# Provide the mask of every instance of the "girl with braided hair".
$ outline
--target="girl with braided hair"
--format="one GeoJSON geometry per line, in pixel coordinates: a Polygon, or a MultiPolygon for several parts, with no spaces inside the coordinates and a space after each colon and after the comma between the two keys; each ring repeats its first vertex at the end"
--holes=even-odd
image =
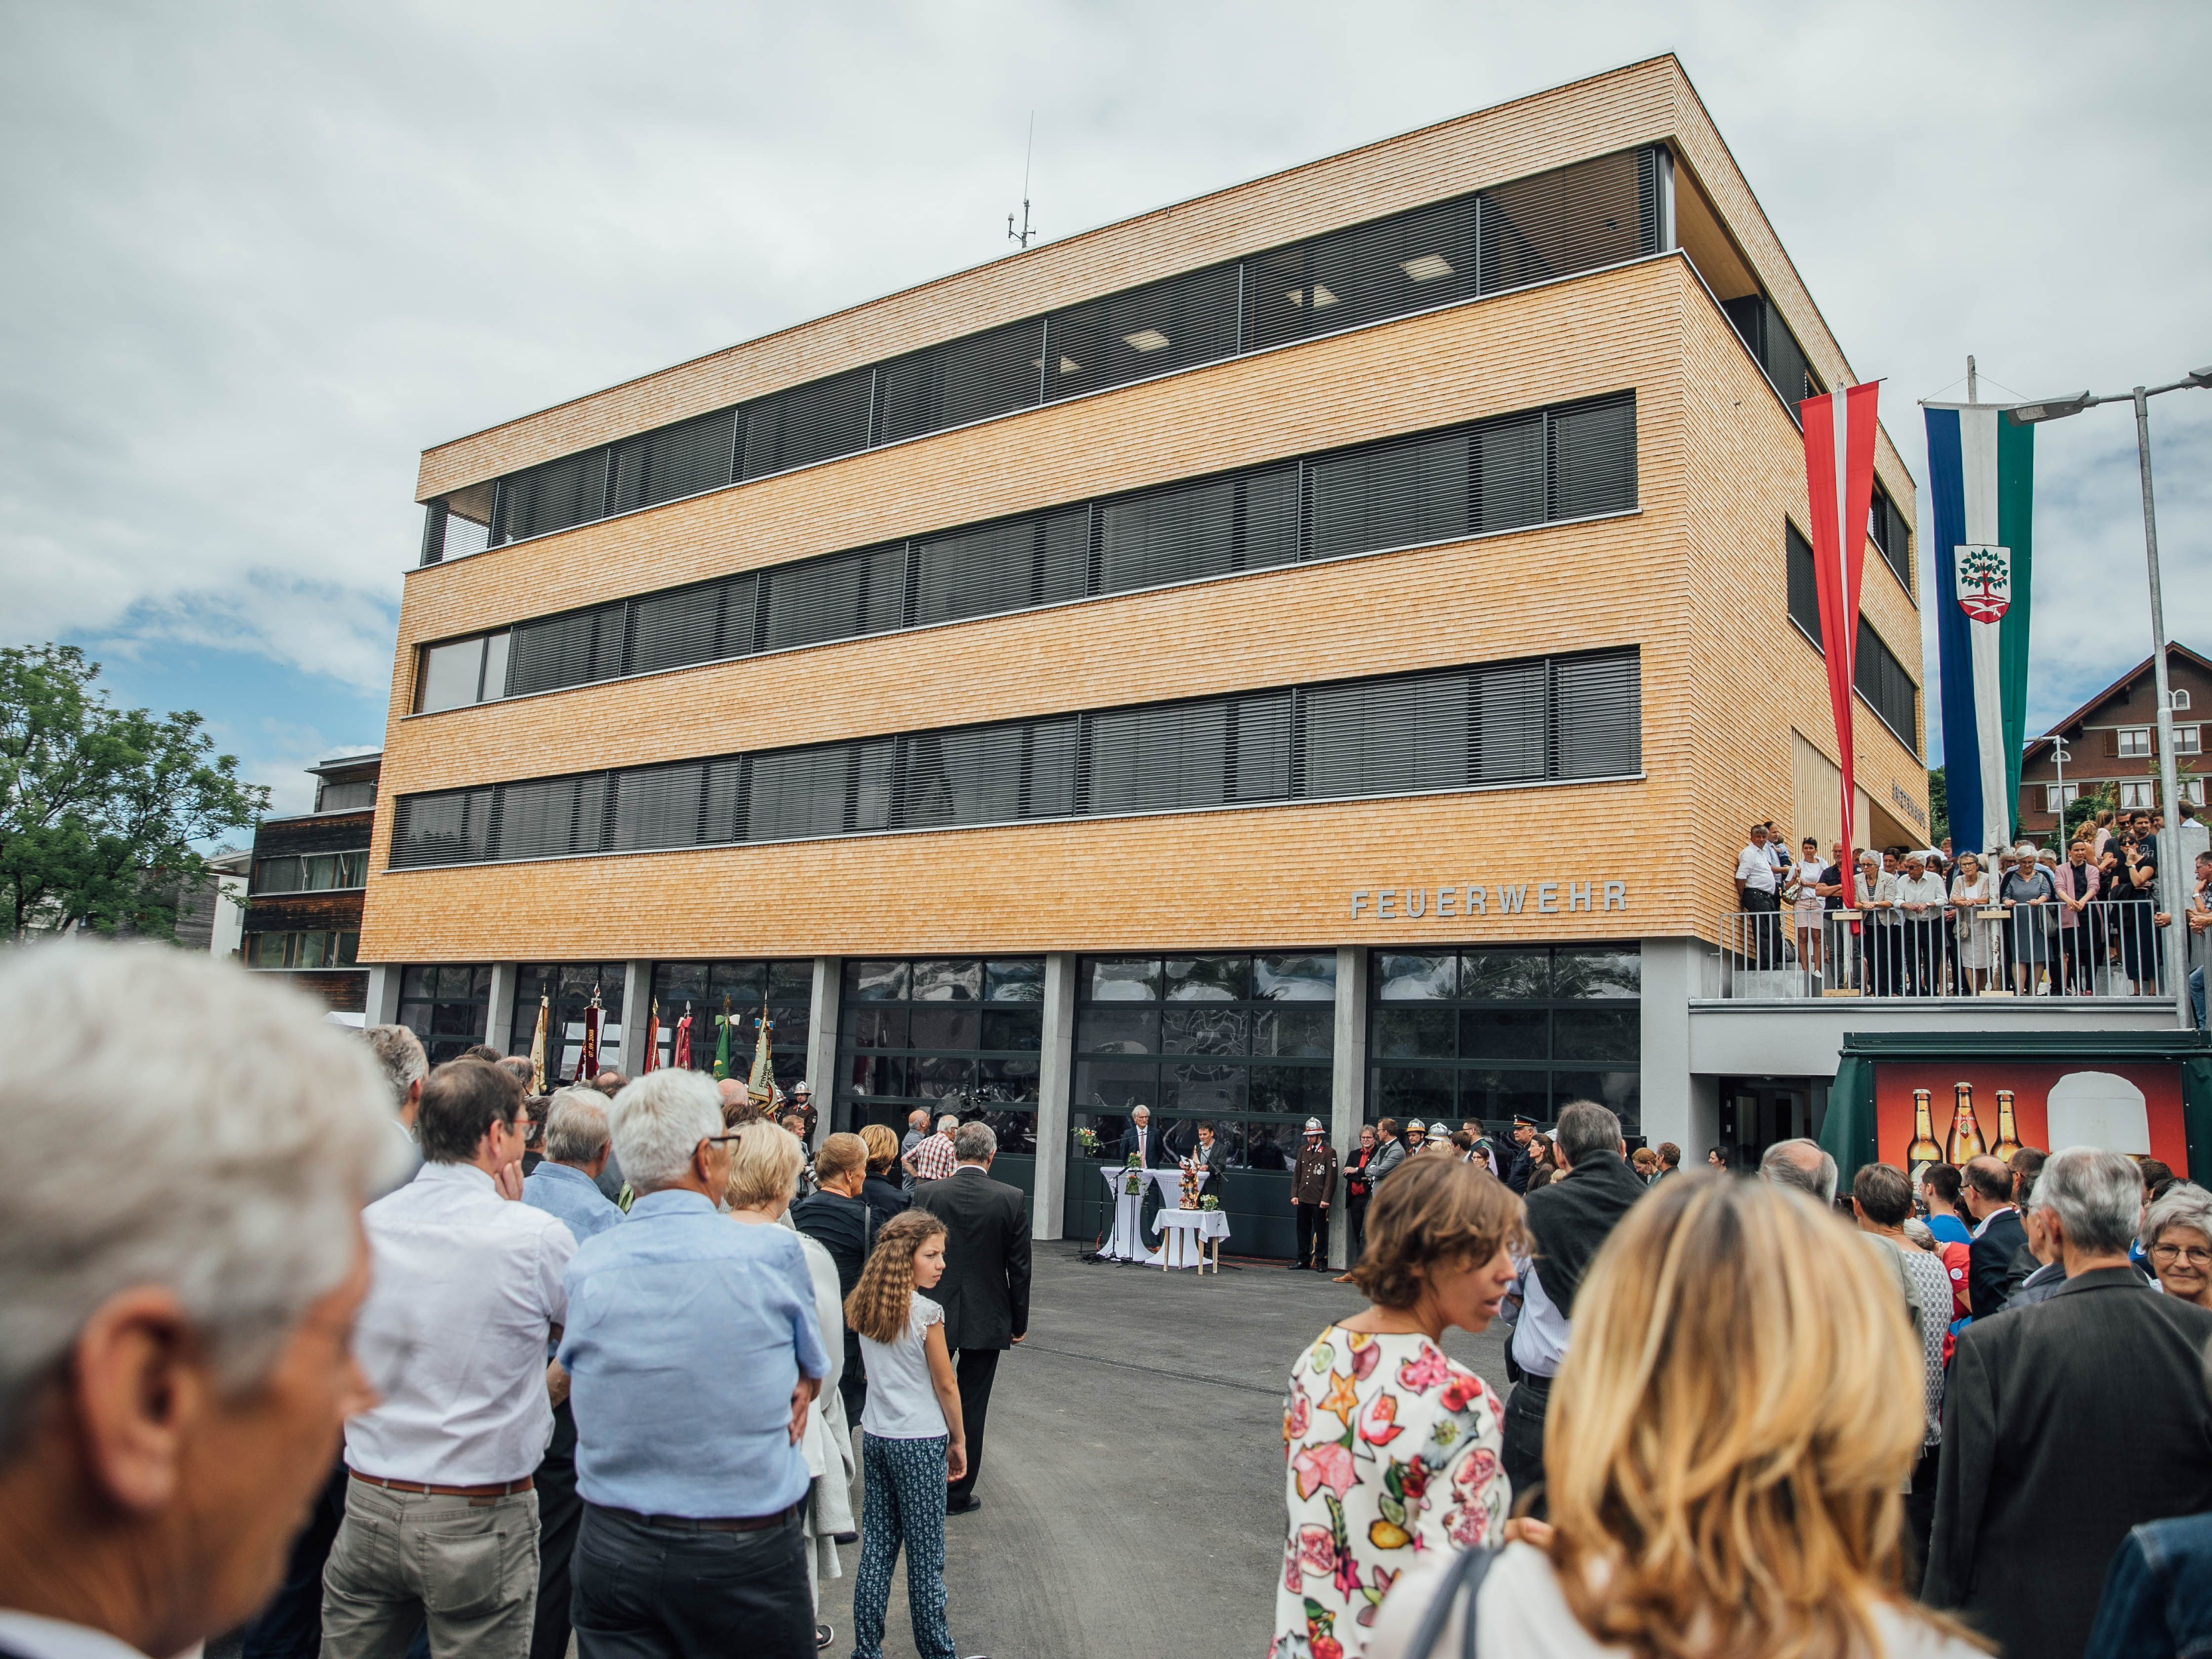
{"type": "Polygon", "coordinates": [[[878,1231],[872,1253],[845,1304],[846,1321],[860,1338],[869,1386],[862,1419],[865,1481],[861,1559],[854,1593],[854,1659],[879,1659],[892,1570],[902,1548],[905,1549],[911,1626],[921,1659],[957,1659],[946,1622],[943,1542],[948,1481],[964,1474],[967,1460],[960,1398],[939,1304],[920,1292],[935,1288],[945,1271],[946,1228],[935,1216],[917,1208],[896,1214],[878,1231]]]}

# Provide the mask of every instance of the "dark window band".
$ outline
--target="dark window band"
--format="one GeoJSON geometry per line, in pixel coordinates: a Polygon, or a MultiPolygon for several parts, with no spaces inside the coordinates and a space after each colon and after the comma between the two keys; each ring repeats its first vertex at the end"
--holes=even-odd
{"type": "MultiPolygon", "coordinates": [[[[1915,739],[1917,690],[1901,661],[1875,632],[1863,613],[1859,618],[1853,683],[1858,694],[1912,752],[1919,751],[1915,739]]],[[[1813,547],[1796,526],[1785,521],[1785,550],[1789,617],[1816,647],[1824,649],[1813,547]]]]}
{"type": "Polygon", "coordinates": [[[507,861],[1315,799],[1355,798],[1632,775],[1640,770],[1640,660],[1634,647],[902,734],[401,796],[396,805],[390,868],[507,861]]]}
{"type": "Polygon", "coordinates": [[[1625,393],[1367,444],[809,559],[516,623],[511,628],[421,649],[415,709],[422,713],[691,665],[1311,561],[1495,533],[1544,523],[1634,510],[1638,501],[1635,394],[1625,393]]]}
{"type": "Polygon", "coordinates": [[[816,462],[1285,343],[1612,265],[1661,252],[1662,152],[1650,148],[1606,155],[936,345],[470,486],[429,502],[421,562],[427,564],[816,462]]]}

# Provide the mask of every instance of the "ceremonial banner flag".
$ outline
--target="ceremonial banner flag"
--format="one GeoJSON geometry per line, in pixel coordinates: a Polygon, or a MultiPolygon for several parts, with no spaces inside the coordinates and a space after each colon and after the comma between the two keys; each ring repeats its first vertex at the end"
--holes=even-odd
{"type": "Polygon", "coordinates": [[[532,1093],[541,1095],[546,1092],[545,1083],[550,997],[541,994],[541,1003],[532,1044],[531,1059],[532,1072],[532,1093]]]}
{"type": "Polygon", "coordinates": [[[731,1054],[730,1036],[732,1022],[726,1006],[723,1013],[715,1017],[718,1036],[711,1072],[712,1076],[718,1080],[726,1079],[730,1075],[730,1062],[731,1054]]]}
{"type": "Polygon", "coordinates": [[[640,1075],[655,1069],[658,1065],[659,1027],[657,998],[651,1001],[648,1019],[646,1025],[644,1047],[639,1062],[640,1075]]]}
{"type": "Polygon", "coordinates": [[[766,1104],[771,1101],[775,1092],[769,1035],[774,1026],[764,1008],[758,1021],[756,1054],[748,1083],[748,1094],[757,1103],[766,1104]]]}
{"type": "Polygon", "coordinates": [[[1936,606],[1948,818],[1954,848],[1986,853],[2012,841],[2025,734],[2032,559],[2033,428],[2005,421],[1998,405],[1929,405],[1926,412],[1933,535],[1923,586],[1936,606]]]}
{"type": "Polygon", "coordinates": [[[1846,850],[1840,873],[1842,902],[1847,908],[1854,904],[1855,804],[1853,706],[1862,569],[1872,498],[1879,384],[1868,383],[1802,401],[1799,407],[1805,452],[1810,526],[1824,653],[1840,761],[1842,841],[1846,850]]]}
{"type": "Polygon", "coordinates": [[[677,1023],[672,1045],[671,1065],[673,1069],[690,1069],[692,1065],[692,1034],[693,1017],[687,1003],[685,1012],[677,1023]]]}
{"type": "Polygon", "coordinates": [[[582,1024],[582,1037],[577,1069],[574,1080],[578,1085],[589,1085],[598,1073],[601,1012],[599,994],[595,991],[592,1000],[584,1011],[582,1024]]]}

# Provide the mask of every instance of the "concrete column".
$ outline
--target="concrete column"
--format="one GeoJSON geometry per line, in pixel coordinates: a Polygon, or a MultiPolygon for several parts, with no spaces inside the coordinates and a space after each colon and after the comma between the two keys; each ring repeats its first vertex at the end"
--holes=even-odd
{"type": "Polygon", "coordinates": [[[364,1018],[365,1024],[371,1026],[397,1023],[403,966],[397,963],[378,963],[368,967],[364,1018]]]}
{"type": "Polygon", "coordinates": [[[633,1078],[640,1074],[643,1061],[643,1042],[650,1011],[653,963],[649,960],[629,960],[624,964],[623,1013],[618,1070],[633,1078]]]}
{"type": "Polygon", "coordinates": [[[1690,1067],[1688,1010],[1701,969],[1702,945],[1695,939],[1645,939],[1641,945],[1640,1033],[1643,1133],[1650,1146],[1670,1140],[1685,1148],[1684,1168],[1690,1167],[1693,1130],[1690,1067]]]}
{"type": "Polygon", "coordinates": [[[1042,1028],[1041,1061],[1031,1211],[1031,1237],[1036,1240],[1057,1240],[1063,1237],[1073,1064],[1074,1011],[1078,959],[1073,953],[1052,953],[1046,957],[1042,1028]]]}
{"type": "Polygon", "coordinates": [[[488,1017],[488,1030],[484,1041],[504,1054],[511,1052],[510,1046],[519,976],[519,964],[513,963],[492,963],[488,1017]]]}
{"type": "MultiPolygon", "coordinates": [[[[1337,962],[1330,1141],[1342,1157],[1358,1145],[1359,1127],[1364,1120],[1366,1073],[1366,1012],[1369,951],[1365,946],[1340,946],[1337,952],[1337,962]]],[[[1343,1183],[1340,1179],[1332,1203],[1328,1262],[1340,1272],[1349,1264],[1350,1229],[1343,1183]]]]}
{"type": "Polygon", "coordinates": [[[806,1080],[813,1091],[817,1118],[814,1146],[835,1130],[836,1084],[838,1025],[841,1016],[842,957],[822,956],[814,958],[810,1009],[806,1080]]]}

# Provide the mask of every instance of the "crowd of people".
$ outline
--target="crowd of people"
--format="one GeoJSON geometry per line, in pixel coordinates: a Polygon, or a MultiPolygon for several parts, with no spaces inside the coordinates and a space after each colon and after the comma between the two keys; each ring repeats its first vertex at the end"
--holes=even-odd
{"type": "Polygon", "coordinates": [[[819,1585],[858,1545],[853,1653],[878,1659],[893,1568],[902,1555],[915,1638],[927,1659],[952,1659],[942,1573],[945,1517],[973,1510],[996,1357],[1027,1333],[1030,1261],[1026,1197],[988,1175],[997,1146],[987,1123],[955,1124],[904,1149],[888,1127],[820,1139],[803,1090],[786,1103],[684,1069],[530,1094],[531,1062],[480,1050],[433,1068],[405,1026],[347,1032],[270,982],[160,947],[69,944],[15,952],[0,965],[0,991],[27,1021],[8,1085],[11,1140],[42,1171],[0,1213],[0,1647],[12,1659],[108,1659],[173,1654],[233,1630],[255,1659],[561,1659],[573,1645],[583,1659],[813,1654],[835,1638],[817,1616],[819,1585]],[[145,1045],[170,1057],[160,1091],[143,1087],[145,1045]],[[852,1515],[852,1475],[866,1468],[862,1515],[852,1515]]]}
{"type": "Polygon", "coordinates": [[[1864,1164],[1842,1195],[1835,1158],[1810,1139],[1769,1147],[1750,1180],[1716,1166],[1685,1182],[1674,1158],[1633,1158],[1612,1112],[1583,1101],[1520,1143],[1544,1142],[1559,1173],[1518,1193],[1483,1159],[1406,1155],[1370,1186],[1364,1247],[1351,1275],[1371,1306],[1324,1328],[1292,1365],[1284,1416],[1286,1524],[1272,1659],[1425,1659],[1469,1651],[1594,1659],[1603,1654],[2155,1656],[2212,1650],[2212,1198],[2155,1160],[2082,1146],[1915,1169],[1864,1164]],[[1508,1322],[1506,1398],[1441,1349],[1447,1329],[1478,1330],[1508,1322]]]}
{"type": "MultiPolygon", "coordinates": [[[[954,1655],[944,1574],[947,1518],[975,1510],[997,1357],[1028,1332],[1027,1200],[989,1175],[996,1137],[980,1121],[803,1139],[804,1120],[688,1070],[530,1095],[523,1067],[476,1056],[432,1067],[403,1027],[342,1031],[285,989],[160,947],[59,944],[0,961],[0,996],[21,1018],[6,1085],[11,1150],[39,1179],[10,1184],[0,1222],[0,1651],[21,1659],[169,1656],[242,1626],[248,1652],[298,1659],[553,1659],[812,1654],[826,1644],[818,1588],[858,1546],[852,1651],[875,1659],[902,1562],[915,1645],[929,1659],[954,1655]],[[170,1057],[160,1091],[143,1086],[148,1046],[170,1057]]],[[[2212,1195],[2154,1159],[2081,1146],[1907,1170],[1869,1163],[1842,1193],[1834,1157],[1803,1139],[1768,1148],[1753,1178],[1632,1157],[1613,1113],[1583,1101],[1504,1139],[1380,1123],[1349,1162],[1364,1185],[1352,1281],[1368,1305],[1327,1326],[1297,1356],[1283,1407],[1285,1519],[1273,1659],[1423,1659],[1475,1645],[1494,1654],[2138,1655],[2203,1651],[2212,1638],[2212,1195]],[[1443,1352],[1446,1332],[1508,1323],[1506,1396],[1443,1352]]]]}
{"type": "MultiPolygon", "coordinates": [[[[1963,996],[2002,990],[2021,995],[2170,995],[2162,939],[2177,921],[2159,876],[2160,811],[2105,812],[2063,848],[2024,842],[1985,854],[1940,847],[1855,850],[1851,906],[1844,905],[1844,848],[1833,844],[1825,856],[1808,836],[1793,858],[1769,822],[1752,825],[1733,872],[1739,907],[1729,951],[1749,972],[1789,969],[1802,976],[1806,990],[1846,989],[1881,996],[1963,996]]],[[[2212,850],[2195,804],[2183,802],[2179,838],[2183,860],[2179,920],[2187,934],[2189,988],[2203,1027],[2203,969],[2212,943],[2212,850]]]]}

